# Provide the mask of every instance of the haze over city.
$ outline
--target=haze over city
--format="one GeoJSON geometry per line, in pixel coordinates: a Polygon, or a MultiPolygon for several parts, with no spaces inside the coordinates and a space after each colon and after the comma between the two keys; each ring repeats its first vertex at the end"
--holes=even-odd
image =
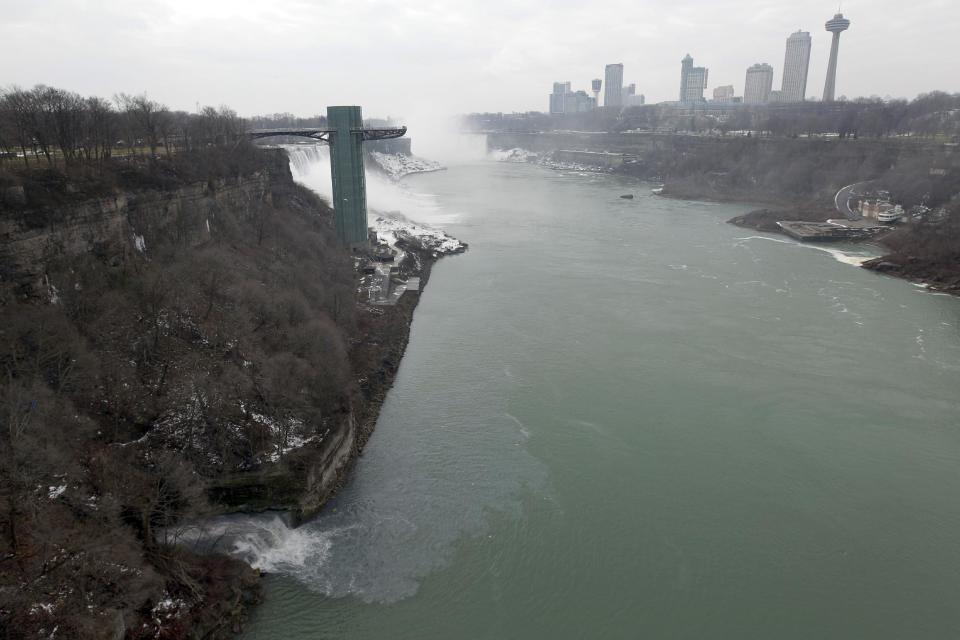
{"type": "MultiPolygon", "coordinates": [[[[299,2],[148,0],[91,3],[62,0],[32,2],[1,0],[0,37],[9,53],[0,62],[3,83],[30,86],[41,83],[95,95],[146,91],[176,109],[192,110],[196,104],[228,104],[243,115],[284,111],[307,115],[321,112],[326,104],[362,104],[369,115],[544,110],[552,81],[571,81],[574,89],[589,90],[589,80],[602,76],[605,63],[623,62],[625,84],[635,83],[649,103],[676,99],[681,58],[687,53],[710,71],[708,90],[731,83],[742,95],[745,69],[758,61],[773,65],[775,87],[780,85],[785,37],[797,30],[809,31],[813,37],[807,97],[819,97],[825,76],[830,40],[822,25],[838,10],[833,3],[647,1],[639,3],[618,0],[601,3],[527,1],[515,2],[336,1],[319,3],[299,2]]],[[[843,3],[842,10],[853,24],[844,36],[836,95],[910,97],[935,89],[954,91],[959,88],[951,57],[960,5],[946,0],[926,0],[915,2],[858,0],[843,3]]]]}

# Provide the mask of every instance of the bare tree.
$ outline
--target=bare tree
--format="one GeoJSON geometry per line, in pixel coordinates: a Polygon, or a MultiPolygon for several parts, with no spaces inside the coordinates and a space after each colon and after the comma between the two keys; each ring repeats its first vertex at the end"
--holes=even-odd
{"type": "Polygon", "coordinates": [[[168,130],[169,111],[166,106],[148,98],[147,94],[131,96],[123,92],[114,97],[118,106],[132,124],[132,128],[150,148],[151,155],[155,155],[157,149],[164,137],[164,132],[168,130]]]}

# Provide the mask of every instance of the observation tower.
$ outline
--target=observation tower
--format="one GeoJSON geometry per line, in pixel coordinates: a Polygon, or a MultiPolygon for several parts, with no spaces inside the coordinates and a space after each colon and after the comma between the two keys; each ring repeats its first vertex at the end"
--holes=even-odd
{"type": "Polygon", "coordinates": [[[844,18],[843,13],[838,13],[830,20],[826,22],[825,27],[826,31],[831,32],[833,35],[827,73],[823,97],[823,102],[830,102],[835,101],[836,75],[840,34],[851,26],[850,20],[844,18]]]}

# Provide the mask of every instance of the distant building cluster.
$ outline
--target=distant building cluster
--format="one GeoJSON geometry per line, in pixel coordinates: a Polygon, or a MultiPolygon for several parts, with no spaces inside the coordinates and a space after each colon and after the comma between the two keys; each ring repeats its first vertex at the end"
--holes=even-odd
{"type": "MultiPolygon", "coordinates": [[[[799,30],[787,37],[780,89],[774,89],[774,67],[764,62],[751,65],[746,71],[743,96],[736,96],[734,85],[722,85],[714,88],[711,102],[720,105],[737,104],[760,105],[772,103],[800,103],[807,100],[807,84],[812,43],[811,33],[799,30]]],[[[554,89],[550,96],[550,114],[580,113],[601,107],[600,94],[603,88],[602,107],[618,109],[646,104],[644,95],[636,93],[636,84],[624,85],[624,66],[621,62],[606,65],[603,79],[593,79],[591,83],[592,97],[583,91],[572,91],[569,82],[554,84],[554,89]]],[[[692,107],[708,101],[705,95],[708,86],[709,70],[705,67],[695,67],[692,55],[688,54],[682,59],[678,104],[683,107],[692,107]]],[[[829,103],[835,100],[840,34],[849,28],[851,21],[838,12],[833,18],[825,23],[825,29],[832,34],[831,48],[822,100],[829,103]]]]}
{"type": "MultiPolygon", "coordinates": [[[[744,104],[793,103],[804,102],[807,98],[807,83],[812,42],[810,32],[799,30],[787,37],[781,85],[779,89],[773,89],[774,68],[768,63],[757,63],[747,68],[742,101],[744,104]]],[[[823,102],[829,102],[835,99],[836,74],[840,33],[849,28],[850,21],[837,13],[824,27],[833,34],[825,88],[823,94],[823,102]]],[[[699,68],[694,68],[689,53],[681,62],[681,75],[680,102],[688,106],[704,99],[697,92],[698,86],[692,86],[691,77],[696,78],[699,68]]],[[[724,95],[714,97],[715,102],[735,102],[724,95]]]]}
{"type": "Polygon", "coordinates": [[[593,110],[596,106],[596,98],[590,97],[584,90],[572,91],[570,82],[555,82],[553,85],[553,91],[550,95],[549,112],[552,115],[558,115],[572,113],[580,113],[593,110]]]}
{"type": "Polygon", "coordinates": [[[620,108],[645,104],[645,95],[637,94],[635,82],[624,87],[624,68],[622,63],[606,64],[604,79],[596,78],[591,81],[592,98],[584,91],[572,91],[570,82],[554,82],[552,92],[549,98],[549,114],[554,115],[580,113],[598,108],[600,104],[600,94],[603,89],[603,107],[620,108]]]}
{"type": "MultiPolygon", "coordinates": [[[[758,63],[747,68],[743,100],[744,104],[793,103],[804,102],[807,98],[807,83],[812,42],[810,32],[799,30],[787,37],[782,77],[780,89],[773,90],[773,67],[766,63],[758,63]]],[[[831,50],[823,96],[824,103],[835,100],[836,74],[840,33],[849,28],[850,21],[837,13],[824,27],[833,34],[831,50]]]]}

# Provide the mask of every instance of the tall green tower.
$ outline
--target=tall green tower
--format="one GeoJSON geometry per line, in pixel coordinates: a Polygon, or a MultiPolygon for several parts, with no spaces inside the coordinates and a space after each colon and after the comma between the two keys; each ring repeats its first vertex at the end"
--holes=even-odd
{"type": "Polygon", "coordinates": [[[331,170],[337,238],[346,246],[355,249],[360,248],[367,243],[366,195],[362,145],[364,141],[383,140],[401,137],[407,132],[406,127],[378,128],[363,129],[361,108],[357,106],[332,106],[327,108],[328,128],[256,129],[247,131],[247,135],[254,140],[276,137],[298,136],[328,143],[330,148],[331,170]]]}
{"type": "Polygon", "coordinates": [[[367,218],[365,176],[362,143],[364,138],[361,106],[328,106],[327,111],[328,126],[331,130],[330,153],[334,210],[338,237],[346,246],[355,247],[367,241],[367,218]]]}

